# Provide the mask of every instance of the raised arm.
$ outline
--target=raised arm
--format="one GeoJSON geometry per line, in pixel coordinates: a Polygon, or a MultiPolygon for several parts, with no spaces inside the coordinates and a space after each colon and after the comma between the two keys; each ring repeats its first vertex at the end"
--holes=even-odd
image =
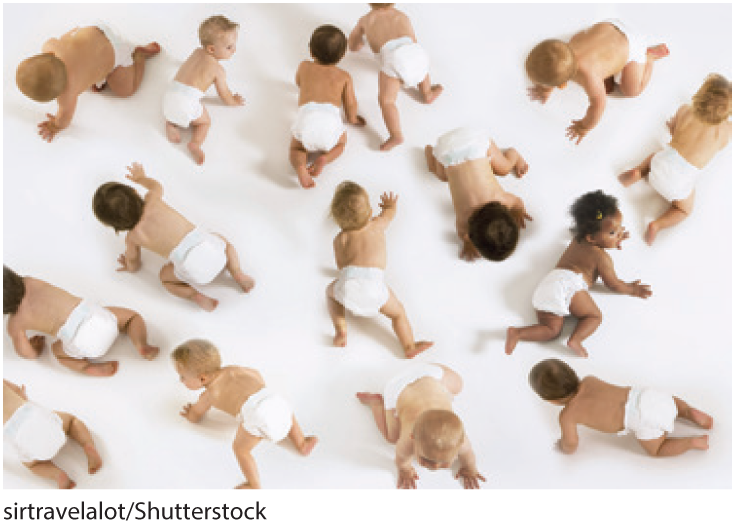
{"type": "Polygon", "coordinates": [[[77,103],[77,96],[62,94],[57,99],[58,108],[57,115],[47,114],[48,120],[39,124],[39,135],[48,142],[51,142],[57,133],[61,130],[69,126],[74,115],[77,103]]]}
{"type": "Polygon", "coordinates": [[[361,18],[355,27],[350,34],[348,40],[348,46],[350,51],[355,52],[361,50],[364,45],[364,31],[363,22],[361,18]]]}
{"type": "Polygon", "coordinates": [[[617,293],[630,295],[641,298],[648,298],[652,293],[649,285],[641,284],[639,280],[627,283],[619,279],[615,272],[611,257],[603,251],[600,256],[601,259],[598,265],[598,271],[601,278],[606,287],[617,293]]]}
{"type": "Polygon", "coordinates": [[[156,180],[147,176],[141,164],[137,163],[133,163],[132,165],[127,167],[129,172],[126,176],[129,180],[142,186],[147,190],[146,199],[151,198],[162,198],[163,194],[163,186],[156,180]]]}
{"type": "Polygon", "coordinates": [[[585,75],[580,82],[581,85],[585,90],[589,99],[589,107],[584,117],[580,120],[573,120],[572,125],[568,127],[566,136],[571,140],[579,144],[588,133],[592,129],[597,125],[603,115],[606,103],[607,97],[605,90],[604,83],[598,79],[594,78],[589,75],[585,75]]]}
{"type": "Polygon", "coordinates": [[[357,114],[358,106],[351,76],[347,73],[347,79],[343,90],[342,99],[346,117],[348,122],[353,125],[364,126],[366,122],[363,117],[357,114]]]}
{"type": "Polygon", "coordinates": [[[384,228],[386,229],[395,216],[396,212],[398,196],[393,194],[392,192],[384,192],[381,196],[381,201],[379,205],[381,208],[381,213],[373,220],[384,228]]]}
{"type": "Polygon", "coordinates": [[[461,479],[464,489],[479,489],[479,481],[487,481],[477,470],[475,456],[469,441],[465,435],[464,441],[460,448],[458,455],[460,466],[455,478],[461,479]]]}
{"type": "Polygon", "coordinates": [[[217,93],[226,105],[231,106],[241,106],[245,103],[244,99],[241,95],[232,93],[229,88],[226,81],[226,73],[223,67],[218,64],[218,69],[216,73],[214,82],[217,93]]]}
{"type": "Polygon", "coordinates": [[[212,400],[211,395],[206,389],[200,396],[198,400],[195,404],[187,403],[179,414],[193,423],[198,423],[212,406],[212,400]]]}
{"type": "Polygon", "coordinates": [[[571,417],[566,409],[563,409],[560,414],[559,419],[561,433],[561,437],[558,444],[561,451],[567,454],[572,454],[577,450],[579,438],[578,437],[576,421],[571,417]]]}

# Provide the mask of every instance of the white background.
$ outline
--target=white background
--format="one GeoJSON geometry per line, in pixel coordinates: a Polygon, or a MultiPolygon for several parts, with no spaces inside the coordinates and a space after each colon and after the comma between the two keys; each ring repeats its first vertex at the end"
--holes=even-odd
{"type": "MultiPolygon", "coordinates": [[[[327,215],[335,185],[348,178],[366,187],[376,208],[382,191],[399,193],[398,215],[388,231],[388,282],[405,306],[417,337],[436,342],[419,360],[447,364],[464,376],[465,388],[454,404],[476,449],[478,468],[489,479],[483,488],[731,488],[732,148],[712,160],[700,179],[693,216],[648,247],[641,238],[647,223],[668,205],[644,182],[624,190],[615,177],[669,140],[664,121],[692,96],[710,71],[732,77],[731,5],[505,5],[403,5],[432,61],[432,80],[444,84],[445,92],[431,107],[418,103],[413,92],[403,92],[398,101],[406,143],[387,154],[377,151],[386,134],[377,102],[377,62],[367,50],[348,54],[339,65],[352,74],[365,129],[349,127],[346,153],[323,171],[314,190],[302,191],[288,162],[289,130],[297,109],[296,67],[307,57],[310,33],[323,22],[339,26],[347,35],[367,7],[363,4],[198,4],[70,5],[4,5],[3,34],[3,262],[21,274],[32,275],[106,305],[130,306],[148,322],[151,342],[162,349],[154,362],[142,361],[122,336],[108,355],[121,363],[117,376],[102,379],[77,375],[60,366],[48,351],[37,362],[20,359],[4,335],[3,378],[26,385],[30,398],[51,408],[75,413],[92,429],[105,464],[97,475],[87,475],[81,450],[68,444],[57,459],[82,488],[230,488],[243,480],[230,446],[237,422],[216,411],[194,426],[178,415],[179,408],[197,396],[179,383],[168,355],[179,342],[198,336],[218,344],[225,363],[258,368],[270,386],[288,397],[303,428],[321,439],[311,458],[302,458],[287,444],[262,443],[254,452],[265,488],[391,488],[396,484],[392,447],[381,439],[369,411],[354,398],[355,391],[381,391],[386,380],[405,365],[387,319],[348,318],[348,348],[335,349],[323,291],[336,274],[331,240],[338,231],[327,215]],[[100,183],[124,180],[125,166],[136,160],[163,184],[166,201],[194,222],[224,234],[234,243],[257,286],[248,297],[238,293],[228,277],[207,288],[221,303],[213,314],[165,293],[156,276],[164,260],[146,252],[138,274],[115,272],[125,242],[93,217],[90,199],[100,183]],[[581,428],[579,452],[566,457],[555,450],[558,408],[541,401],[527,385],[528,370],[539,360],[552,357],[566,359],[581,376],[592,374],[620,385],[646,385],[674,393],[715,416],[709,450],[658,461],[647,457],[633,438],[601,434],[581,428]],[[603,324],[587,342],[589,360],[576,359],[565,346],[571,322],[558,341],[542,344],[521,342],[511,358],[502,353],[506,327],[535,321],[530,294],[570,241],[568,208],[579,195],[598,188],[617,196],[631,238],[613,255],[620,278],[652,284],[653,296],[646,300],[612,294],[599,284],[591,291],[604,316],[603,324]],[[448,130],[467,124],[487,127],[499,147],[516,147],[531,164],[527,177],[501,179],[502,186],[522,197],[533,219],[511,258],[501,263],[460,261],[448,187],[426,171],[422,148],[448,130]],[[602,122],[578,147],[566,141],[564,128],[586,111],[586,96],[576,84],[554,94],[545,107],[529,101],[523,63],[529,50],[543,38],[563,37],[611,15],[620,18],[671,49],[671,56],[656,63],[650,87],[637,99],[609,99],[602,122]],[[72,125],[48,145],[36,135],[36,124],[57,107],[27,100],[14,86],[14,71],[21,59],[39,52],[44,40],[98,20],[109,22],[134,43],[161,42],[164,52],[148,62],[142,87],[132,99],[83,93],[72,125]],[[186,149],[166,142],[160,99],[168,81],[197,44],[197,27],[204,18],[221,12],[241,24],[238,52],[226,65],[230,87],[247,98],[244,108],[223,107],[213,90],[205,101],[212,118],[204,167],[195,166],[186,149]]],[[[30,474],[6,448],[3,479],[5,488],[48,488],[49,483],[30,474]]],[[[460,489],[450,473],[419,470],[419,488],[460,489]]],[[[675,436],[699,433],[692,425],[679,424],[675,436]]]]}

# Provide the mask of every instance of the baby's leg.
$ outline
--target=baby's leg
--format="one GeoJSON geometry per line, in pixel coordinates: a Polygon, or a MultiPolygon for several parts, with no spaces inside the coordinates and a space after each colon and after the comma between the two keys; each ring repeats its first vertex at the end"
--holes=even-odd
{"type": "Polygon", "coordinates": [[[346,133],[343,133],[340,138],[338,143],[329,151],[319,155],[311,166],[307,168],[309,173],[313,177],[319,176],[325,165],[332,162],[342,154],[344,150],[346,141],[346,133]]]}
{"type": "Polygon", "coordinates": [[[145,69],[145,61],[159,53],[161,49],[159,43],[153,42],[145,46],[136,47],[133,53],[133,65],[126,67],[116,67],[107,77],[106,82],[111,91],[118,96],[127,97],[135,93],[138,89],[142,81],[145,69]]]}
{"type": "Polygon", "coordinates": [[[107,309],[117,317],[118,329],[121,333],[125,333],[129,337],[141,356],[148,360],[153,360],[157,355],[159,351],[158,347],[150,345],[147,340],[147,329],[143,318],[136,312],[127,308],[113,307],[108,307],[107,309]]]}
{"type": "Polygon", "coordinates": [[[398,439],[399,433],[395,414],[395,410],[385,410],[383,396],[378,393],[358,392],[356,395],[359,401],[370,408],[375,421],[376,425],[380,432],[389,443],[395,444],[398,439]]]}
{"type": "Polygon", "coordinates": [[[335,335],[333,341],[335,347],[345,347],[346,343],[346,314],[344,306],[337,301],[334,297],[334,288],[336,281],[329,284],[326,290],[329,314],[335,329],[335,335]]]}
{"type": "Polygon", "coordinates": [[[713,418],[709,415],[689,405],[681,399],[677,397],[673,397],[677,408],[677,416],[688,420],[705,429],[711,429],[713,426],[713,418]]]}
{"type": "Polygon", "coordinates": [[[302,430],[299,425],[294,416],[292,418],[292,427],[288,434],[289,439],[303,456],[308,456],[312,451],[318,441],[317,436],[311,436],[305,437],[302,430]]]}
{"type": "Polygon", "coordinates": [[[251,453],[253,448],[260,442],[261,438],[252,435],[245,431],[243,427],[239,425],[233,444],[233,450],[239,465],[247,481],[235,487],[238,489],[258,489],[261,487],[256,463],[251,453]]]}
{"type": "Polygon", "coordinates": [[[647,244],[651,245],[654,241],[659,231],[666,228],[672,227],[680,223],[690,215],[693,209],[695,191],[693,191],[685,200],[672,201],[672,204],[666,212],[648,225],[644,238],[647,244]]]}
{"type": "Polygon", "coordinates": [[[643,162],[634,168],[631,169],[624,172],[618,176],[619,181],[624,187],[628,187],[648,175],[650,171],[651,160],[655,154],[655,152],[646,158],[643,162]]]}
{"type": "Polygon", "coordinates": [[[592,334],[598,328],[602,321],[602,315],[599,309],[588,292],[583,290],[577,292],[573,297],[569,308],[572,315],[578,318],[577,324],[572,334],[567,342],[567,346],[574,350],[579,356],[588,357],[587,349],[583,347],[582,342],[592,334]]]}
{"type": "Polygon", "coordinates": [[[192,130],[191,139],[187,146],[189,150],[192,154],[197,164],[202,166],[205,156],[201,148],[201,146],[207,136],[211,123],[211,119],[207,110],[204,106],[203,111],[201,116],[190,124],[192,130]]]}
{"type": "Polygon", "coordinates": [[[412,358],[426,350],[432,346],[434,342],[422,341],[415,341],[413,335],[404,307],[395,296],[392,290],[390,290],[390,296],[387,302],[381,307],[380,312],[391,319],[393,329],[403,347],[406,358],[412,358]]]}
{"type": "Polygon", "coordinates": [[[36,461],[23,464],[33,473],[38,476],[52,480],[56,482],[59,489],[71,489],[75,487],[76,483],[68,477],[68,475],[51,461],[36,461]]]}
{"type": "Polygon", "coordinates": [[[431,83],[429,74],[427,74],[418,87],[424,99],[424,103],[428,104],[432,103],[435,99],[439,97],[443,90],[443,86],[439,84],[433,85],[431,83]]]}
{"type": "Polygon", "coordinates": [[[704,450],[708,449],[708,435],[703,435],[695,437],[677,438],[668,438],[665,433],[660,438],[651,440],[637,440],[640,444],[649,455],[656,457],[677,456],[691,449],[697,449],[704,450]]]}
{"type": "Polygon", "coordinates": [[[243,292],[248,293],[254,287],[255,283],[254,279],[243,272],[240,265],[239,257],[234,247],[226,238],[219,234],[215,234],[219,237],[226,243],[226,255],[227,261],[226,268],[233,278],[241,288],[243,292]]]}
{"type": "Polygon", "coordinates": [[[165,128],[167,139],[171,142],[176,144],[180,143],[181,139],[181,132],[179,126],[168,121],[166,121],[165,128]]]}
{"type": "Polygon", "coordinates": [[[430,144],[425,147],[425,157],[429,171],[435,174],[438,179],[444,182],[448,181],[444,166],[438,161],[436,159],[433,153],[433,148],[430,144]]]}
{"type": "Polygon", "coordinates": [[[303,188],[313,188],[315,185],[308,168],[308,153],[300,141],[292,138],[289,150],[289,160],[297,174],[300,183],[303,188]]]}
{"type": "Polygon", "coordinates": [[[102,461],[97,450],[91,435],[85,424],[74,416],[68,413],[60,412],[56,412],[62,420],[64,432],[72,439],[78,443],[83,449],[88,461],[88,472],[92,474],[96,473],[102,465],[102,461]]]}
{"type": "Polygon", "coordinates": [[[520,328],[514,327],[508,327],[506,336],[505,353],[511,355],[519,341],[547,341],[557,338],[561,332],[563,325],[564,317],[549,312],[541,311],[536,311],[537,315],[538,323],[534,325],[520,328]]]}
{"type": "Polygon", "coordinates": [[[105,377],[114,375],[118,368],[118,361],[100,362],[91,362],[86,359],[76,359],[69,356],[63,351],[63,344],[61,340],[58,340],[52,344],[52,351],[59,363],[73,371],[80,372],[92,376],[96,376],[105,377]]]}
{"type": "Polygon", "coordinates": [[[642,64],[635,62],[630,62],[623,68],[620,84],[620,90],[623,95],[631,97],[639,95],[645,88],[650,80],[653,68],[653,63],[657,60],[663,58],[668,55],[668,49],[664,43],[659,45],[649,48],[646,58],[646,63],[642,64]]]}
{"type": "Polygon", "coordinates": [[[443,369],[443,373],[441,381],[442,383],[451,394],[456,396],[460,393],[463,388],[463,381],[459,374],[453,370],[441,364],[437,364],[443,369]]]}
{"type": "Polygon", "coordinates": [[[379,74],[379,103],[384,120],[389,133],[389,139],[380,146],[380,151],[387,151],[402,143],[404,139],[400,127],[400,119],[396,103],[397,96],[400,90],[400,81],[387,75],[381,71],[379,74]]]}
{"type": "Polygon", "coordinates": [[[170,262],[163,266],[159,274],[160,279],[167,291],[172,294],[180,298],[190,300],[206,311],[211,312],[218,306],[218,300],[208,297],[204,295],[188,284],[180,280],[174,275],[173,264],[170,262]]]}

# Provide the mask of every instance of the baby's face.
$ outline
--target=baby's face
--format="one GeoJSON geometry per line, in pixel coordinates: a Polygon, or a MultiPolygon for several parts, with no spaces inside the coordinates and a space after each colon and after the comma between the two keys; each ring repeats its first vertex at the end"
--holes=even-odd
{"type": "Polygon", "coordinates": [[[182,364],[177,362],[176,365],[176,370],[180,377],[180,381],[189,389],[194,390],[200,389],[202,385],[200,378],[197,374],[186,368],[182,364]]]}
{"type": "Polygon", "coordinates": [[[238,37],[238,33],[236,29],[222,33],[216,37],[214,43],[210,45],[212,56],[218,60],[226,60],[232,57],[236,50],[236,46],[238,37]]]}
{"type": "Polygon", "coordinates": [[[427,455],[423,450],[421,445],[417,443],[416,446],[416,459],[419,465],[430,470],[449,469],[457,456],[457,450],[450,450],[440,455],[434,456],[430,458],[425,455],[427,455]]]}
{"type": "Polygon", "coordinates": [[[622,225],[622,213],[618,210],[614,215],[604,218],[600,230],[596,234],[592,235],[592,243],[604,249],[620,248],[623,240],[627,238],[625,229],[622,225]]]}

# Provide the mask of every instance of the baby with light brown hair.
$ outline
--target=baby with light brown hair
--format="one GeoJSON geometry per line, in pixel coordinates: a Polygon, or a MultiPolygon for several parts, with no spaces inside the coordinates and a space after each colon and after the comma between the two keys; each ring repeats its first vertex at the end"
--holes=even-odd
{"type": "Polygon", "coordinates": [[[219,350],[210,342],[202,339],[192,339],[181,344],[173,352],[171,356],[182,383],[191,390],[205,389],[195,404],[185,404],[180,414],[190,422],[199,423],[210,408],[214,407],[236,417],[240,423],[233,444],[233,450],[246,480],[236,488],[243,489],[256,489],[261,487],[257,465],[251,453],[257,444],[264,439],[277,443],[285,438],[289,439],[301,455],[306,456],[311,453],[318,440],[315,436],[305,437],[288,403],[283,397],[266,387],[262,376],[257,370],[238,366],[222,366],[219,350]]]}
{"type": "Polygon", "coordinates": [[[431,470],[451,468],[456,458],[461,464],[455,478],[461,479],[465,489],[479,489],[479,482],[486,480],[476,469],[475,456],[461,420],[452,410],[452,400],[463,388],[462,378],[453,370],[440,364],[414,363],[387,383],[383,394],[362,392],[356,394],[360,402],[370,407],[378,429],[387,441],[396,445],[395,463],[398,469],[397,488],[416,488],[417,474],[412,464],[414,456],[419,465],[431,470]]]}
{"type": "Polygon", "coordinates": [[[406,358],[412,358],[431,347],[434,343],[425,341],[415,341],[404,307],[385,282],[386,250],[385,231],[395,216],[398,196],[385,192],[381,196],[381,213],[374,218],[367,192],[355,182],[347,181],[337,186],[331,205],[331,215],[342,230],[335,238],[333,244],[336,262],[340,272],[340,276],[327,287],[327,296],[329,313],[335,329],[334,345],[340,347],[346,346],[346,309],[359,316],[374,316],[381,313],[391,319],[393,328],[402,346],[406,358]]]}
{"type": "Polygon", "coordinates": [[[78,98],[87,89],[98,91],[107,86],[116,96],[127,97],[135,93],[142,82],[146,60],[161,52],[159,44],[152,42],[144,46],[134,46],[124,40],[111,27],[101,24],[95,26],[75,28],[58,38],[52,38],[43,45],[41,54],[26,59],[17,67],[16,84],[23,94],[38,102],[58,101],[57,115],[47,114],[48,120],[39,124],[39,135],[49,143],[58,132],[69,126],[75,112],[78,98]]]}
{"type": "Polygon", "coordinates": [[[660,230],[674,226],[686,219],[693,210],[695,191],[694,187],[698,176],[718,152],[730,144],[732,129],[731,117],[732,87],[731,81],[718,74],[710,74],[694,96],[691,104],[684,104],[666,124],[672,136],[671,141],[660,150],[650,155],[637,166],[619,175],[620,181],[626,188],[645,177],[654,189],[672,204],[661,216],[649,223],[645,235],[646,243],[652,244],[660,230]]]}

